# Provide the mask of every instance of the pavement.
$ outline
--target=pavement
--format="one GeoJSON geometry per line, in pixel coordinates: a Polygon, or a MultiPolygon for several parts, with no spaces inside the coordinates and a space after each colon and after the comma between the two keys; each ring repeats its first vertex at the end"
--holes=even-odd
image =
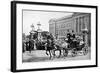
{"type": "MultiPolygon", "coordinates": [[[[89,51],[87,55],[84,55],[80,53],[76,54],[78,55],[74,57],[71,56],[70,50],[68,55],[69,56],[65,57],[63,55],[60,57],[59,58],[57,57],[50,59],[49,56],[50,55],[46,55],[46,51],[44,50],[35,50],[30,53],[29,51],[27,51],[24,53],[23,54],[23,60],[22,58],[23,61],[21,62],[37,62],[44,61],[42,62],[49,61],[63,61],[76,60],[90,60],[91,58],[91,52],[89,51]]],[[[57,52],[56,50],[56,54],[58,57],[59,53],[58,50],[57,52]]]]}

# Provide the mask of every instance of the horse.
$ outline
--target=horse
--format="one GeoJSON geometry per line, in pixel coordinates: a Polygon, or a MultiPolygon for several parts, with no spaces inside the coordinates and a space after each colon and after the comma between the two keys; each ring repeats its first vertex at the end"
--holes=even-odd
{"type": "Polygon", "coordinates": [[[63,56],[67,56],[68,52],[66,49],[68,48],[68,43],[64,42],[66,41],[59,40],[55,40],[55,43],[54,48],[55,46],[54,53],[54,57],[56,55],[55,52],[55,51],[59,51],[59,54],[58,58],[61,57],[62,53],[63,50],[63,56]]]}
{"type": "Polygon", "coordinates": [[[53,35],[50,33],[48,33],[48,35],[47,33],[44,41],[45,42],[41,41],[46,44],[43,45],[45,46],[46,54],[46,55],[50,55],[50,59],[55,56],[54,50],[56,49],[54,39],[53,35]]]}
{"type": "Polygon", "coordinates": [[[47,39],[47,41],[44,46],[45,46],[46,54],[47,55],[50,55],[50,59],[54,56],[54,52],[53,54],[55,48],[54,45],[53,40],[51,39],[47,39]],[[49,51],[49,54],[48,53],[49,51]]]}
{"type": "Polygon", "coordinates": [[[31,53],[32,50],[34,50],[35,40],[34,39],[30,39],[28,42],[27,48],[28,46],[28,51],[31,53]]]}

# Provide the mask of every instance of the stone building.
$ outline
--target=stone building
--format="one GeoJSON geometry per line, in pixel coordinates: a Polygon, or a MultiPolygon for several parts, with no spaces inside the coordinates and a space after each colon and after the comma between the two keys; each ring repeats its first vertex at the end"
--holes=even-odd
{"type": "Polygon", "coordinates": [[[54,37],[61,38],[65,38],[67,33],[67,30],[74,30],[75,34],[77,35],[81,35],[82,34],[82,30],[85,29],[89,30],[88,31],[87,37],[88,35],[88,37],[83,40],[88,41],[86,42],[90,44],[91,30],[91,22],[90,17],[91,19],[91,14],[89,13],[73,13],[72,15],[63,17],[58,19],[51,19],[49,22],[49,32],[53,34],[54,35],[56,36],[54,37]]]}

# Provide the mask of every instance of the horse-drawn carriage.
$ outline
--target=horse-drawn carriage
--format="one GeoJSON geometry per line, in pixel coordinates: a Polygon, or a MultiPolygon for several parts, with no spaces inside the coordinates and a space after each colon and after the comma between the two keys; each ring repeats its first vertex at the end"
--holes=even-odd
{"type": "Polygon", "coordinates": [[[26,44],[26,51],[28,47],[29,52],[30,50],[30,53],[33,48],[34,50],[34,45],[35,45],[37,50],[41,50],[39,49],[44,50],[45,50],[47,55],[49,54],[50,56],[50,58],[56,56],[56,53],[54,52],[59,51],[59,57],[62,56],[63,53],[63,56],[68,56],[70,52],[73,58],[74,57],[77,55],[79,54],[77,53],[83,53],[81,54],[86,55],[88,52],[88,45],[82,40],[84,39],[79,38],[75,38],[71,40],[70,39],[70,44],[68,41],[67,43],[68,38],[66,38],[67,40],[61,40],[63,39],[59,40],[61,39],[57,40],[59,39],[53,39],[55,38],[51,35],[53,34],[46,34],[45,37],[45,39],[42,39],[40,42],[35,40],[30,40],[27,45],[27,41],[26,44]]]}
{"type": "Polygon", "coordinates": [[[76,57],[75,56],[79,54],[77,53],[83,53],[81,54],[86,55],[88,52],[88,45],[81,39],[80,38],[78,39],[75,38],[74,40],[70,41],[70,43],[65,41],[58,41],[60,40],[56,41],[55,45],[56,44],[57,49],[63,50],[63,55],[66,56],[67,56],[69,52],[71,53],[72,57],[76,57]]]}

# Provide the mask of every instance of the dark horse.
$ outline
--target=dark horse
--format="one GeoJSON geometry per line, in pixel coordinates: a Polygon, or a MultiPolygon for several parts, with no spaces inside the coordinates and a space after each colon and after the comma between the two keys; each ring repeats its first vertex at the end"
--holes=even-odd
{"type": "Polygon", "coordinates": [[[50,60],[52,57],[53,54],[54,56],[53,50],[55,49],[54,44],[54,39],[52,35],[51,34],[47,36],[47,42],[45,44],[45,48],[47,56],[48,55],[50,55],[50,60]],[[49,51],[49,54],[48,53],[49,51]]]}

